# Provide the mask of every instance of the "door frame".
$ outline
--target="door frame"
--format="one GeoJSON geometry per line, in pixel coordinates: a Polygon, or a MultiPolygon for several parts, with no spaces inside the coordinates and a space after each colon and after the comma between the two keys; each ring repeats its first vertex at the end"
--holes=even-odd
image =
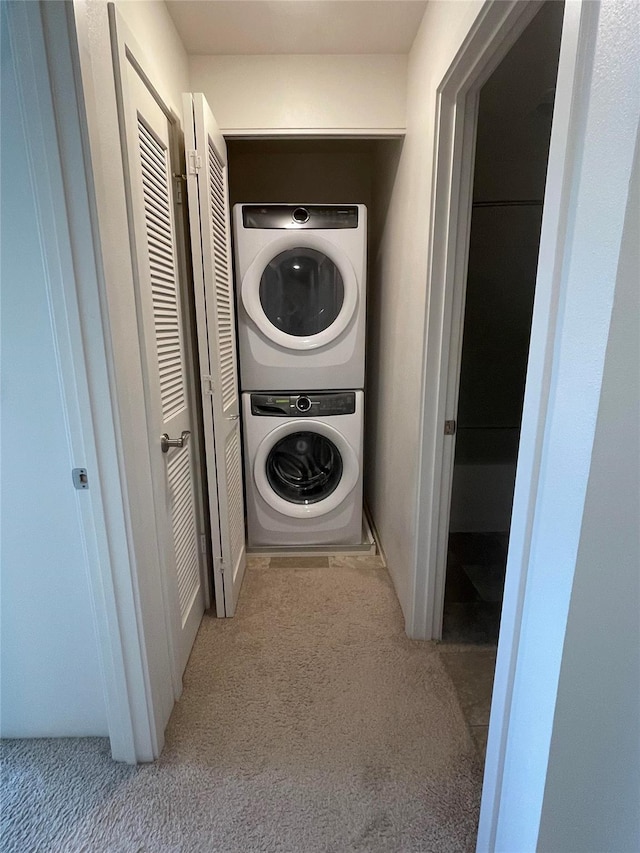
{"type": "Polygon", "coordinates": [[[542,6],[542,0],[488,0],[438,87],[436,101],[436,137],[434,149],[434,173],[428,272],[430,284],[423,369],[417,533],[415,551],[415,580],[409,623],[409,636],[440,640],[442,632],[448,532],[455,445],[455,436],[444,436],[444,422],[456,419],[460,372],[472,206],[476,135],[480,90],[542,6]]]}
{"type": "MultiPolygon", "coordinates": [[[[534,307],[504,595],[490,721],[477,850],[536,849],[544,795],[564,641],[581,530],[631,170],[638,131],[637,102],[632,102],[637,73],[638,46],[634,40],[633,11],[586,0],[566,0],[547,176],[534,307]]],[[[439,88],[429,260],[429,302],[427,310],[416,543],[412,608],[408,622],[411,637],[440,638],[446,545],[453,452],[445,448],[444,421],[455,416],[448,393],[458,375],[471,199],[476,111],[469,101],[540,5],[488,0],[439,88]]]]}

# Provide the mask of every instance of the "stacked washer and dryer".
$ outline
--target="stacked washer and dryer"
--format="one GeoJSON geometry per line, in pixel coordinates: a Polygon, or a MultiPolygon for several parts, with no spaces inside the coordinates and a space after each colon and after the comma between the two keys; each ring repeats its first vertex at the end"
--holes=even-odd
{"type": "Polygon", "coordinates": [[[366,275],[366,208],[362,205],[268,205],[243,204],[234,206],[237,312],[245,455],[248,543],[252,546],[356,545],[362,542],[362,470],[363,448],[366,275]]]}

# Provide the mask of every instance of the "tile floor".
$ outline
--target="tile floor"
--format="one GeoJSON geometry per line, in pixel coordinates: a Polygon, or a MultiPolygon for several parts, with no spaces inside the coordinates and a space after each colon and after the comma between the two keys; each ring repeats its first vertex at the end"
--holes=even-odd
{"type": "Polygon", "coordinates": [[[461,707],[479,752],[483,759],[486,753],[487,738],[496,656],[496,648],[477,647],[467,644],[462,645],[441,643],[438,648],[441,659],[455,687],[461,707]]]}
{"type": "Polygon", "coordinates": [[[449,538],[443,628],[443,641],[449,643],[496,644],[498,638],[507,553],[508,535],[501,533],[452,533],[449,538]]]}
{"type": "Polygon", "coordinates": [[[449,542],[442,643],[439,647],[442,661],[456,688],[461,706],[480,754],[485,756],[499,630],[508,542],[508,535],[503,533],[451,533],[449,542]]]}

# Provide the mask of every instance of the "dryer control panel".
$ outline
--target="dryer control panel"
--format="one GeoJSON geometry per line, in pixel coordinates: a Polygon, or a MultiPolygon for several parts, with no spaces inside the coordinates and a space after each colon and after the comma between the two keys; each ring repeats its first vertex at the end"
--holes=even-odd
{"type": "Polygon", "coordinates": [[[251,395],[251,413],[255,416],[288,417],[321,417],[354,414],[356,409],[356,394],[352,391],[345,392],[314,392],[307,394],[302,393],[288,395],[255,393],[251,395]]]}
{"type": "Polygon", "coordinates": [[[354,205],[243,205],[242,210],[243,228],[278,229],[331,229],[358,228],[358,207],[354,205]]]}

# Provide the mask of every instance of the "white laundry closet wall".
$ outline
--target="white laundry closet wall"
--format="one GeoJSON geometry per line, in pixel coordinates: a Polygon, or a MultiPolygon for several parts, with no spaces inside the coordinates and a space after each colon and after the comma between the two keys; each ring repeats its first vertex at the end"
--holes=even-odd
{"type": "Polygon", "coordinates": [[[421,458],[419,413],[423,391],[423,360],[429,299],[427,272],[431,208],[437,89],[483,5],[479,0],[468,2],[429,2],[409,55],[407,83],[406,136],[401,151],[385,145],[378,147],[376,170],[378,207],[385,213],[378,253],[373,260],[371,288],[378,302],[371,311],[378,326],[377,346],[369,351],[370,395],[377,400],[368,424],[370,471],[369,505],[384,547],[391,575],[411,633],[411,604],[416,581],[416,567],[417,495],[421,458]]]}
{"type": "Polygon", "coordinates": [[[368,140],[347,140],[264,139],[260,140],[228,140],[230,201],[232,205],[238,203],[276,203],[301,204],[362,203],[370,207],[372,198],[372,169],[375,143],[368,140]]]}
{"type": "Polygon", "coordinates": [[[189,56],[189,64],[192,89],[203,92],[223,132],[244,133],[303,131],[327,135],[332,132],[403,131],[405,118],[407,55],[271,55],[267,56],[189,56]]]}

